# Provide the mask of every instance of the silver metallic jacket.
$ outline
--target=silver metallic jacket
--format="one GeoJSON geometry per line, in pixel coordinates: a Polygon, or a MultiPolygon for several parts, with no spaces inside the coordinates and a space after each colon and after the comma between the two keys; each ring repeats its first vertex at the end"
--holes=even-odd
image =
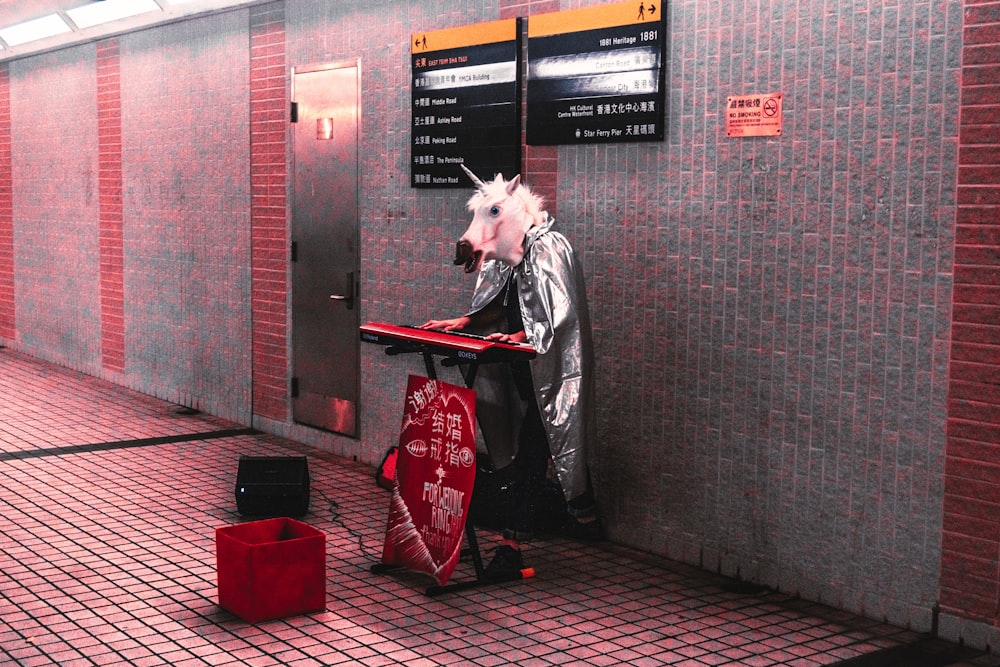
{"type": "MultiPolygon", "coordinates": [[[[538,353],[530,363],[536,400],[546,431],[555,471],[567,501],[584,493],[587,485],[587,458],[594,427],[592,334],[583,271],[571,246],[563,235],[551,229],[555,221],[546,214],[543,224],[530,228],[526,236],[526,254],[515,268],[496,260],[485,262],[480,271],[472,301],[470,315],[487,307],[504,291],[512,274],[516,279],[517,295],[527,340],[538,353]]],[[[477,411],[487,446],[496,467],[504,467],[513,457],[520,414],[509,374],[509,370],[496,365],[481,367],[477,391],[477,411]]]]}

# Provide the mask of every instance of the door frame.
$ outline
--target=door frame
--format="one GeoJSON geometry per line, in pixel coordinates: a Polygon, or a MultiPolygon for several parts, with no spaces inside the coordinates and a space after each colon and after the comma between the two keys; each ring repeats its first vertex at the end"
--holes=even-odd
{"type": "MultiPolygon", "coordinates": [[[[355,173],[354,194],[357,207],[353,234],[356,251],[351,271],[354,277],[352,299],[360,321],[360,270],[361,258],[360,239],[361,175],[360,164],[362,131],[361,94],[361,58],[308,64],[290,67],[289,84],[289,99],[293,108],[297,101],[295,81],[297,75],[340,69],[354,68],[355,72],[355,173]]],[[[357,393],[349,419],[336,424],[318,425],[296,420],[297,383],[296,372],[298,362],[296,358],[294,305],[295,273],[294,262],[289,262],[289,320],[291,324],[291,334],[289,338],[289,373],[292,380],[291,405],[291,417],[297,424],[332,432],[345,437],[360,438],[360,413],[361,391],[360,366],[360,337],[354,336],[355,356],[354,375],[357,380],[357,393]]],[[[292,129],[288,163],[290,196],[289,235],[294,243],[296,204],[296,158],[295,131],[292,129]]]]}

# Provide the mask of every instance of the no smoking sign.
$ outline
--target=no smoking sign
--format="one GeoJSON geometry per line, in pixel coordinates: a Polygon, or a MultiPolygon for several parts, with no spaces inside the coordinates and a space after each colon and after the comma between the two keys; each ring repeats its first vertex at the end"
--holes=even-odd
{"type": "Polygon", "coordinates": [[[733,96],[727,97],[726,108],[726,132],[729,137],[765,136],[780,136],[782,131],[782,93],[771,93],[770,94],[733,96]]]}

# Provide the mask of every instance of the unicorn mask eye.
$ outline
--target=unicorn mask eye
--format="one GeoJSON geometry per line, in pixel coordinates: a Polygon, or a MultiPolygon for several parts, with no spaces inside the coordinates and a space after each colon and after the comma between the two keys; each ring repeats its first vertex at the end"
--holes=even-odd
{"type": "Polygon", "coordinates": [[[489,214],[493,217],[498,217],[501,212],[501,207],[498,205],[492,205],[489,210],[489,214]]]}

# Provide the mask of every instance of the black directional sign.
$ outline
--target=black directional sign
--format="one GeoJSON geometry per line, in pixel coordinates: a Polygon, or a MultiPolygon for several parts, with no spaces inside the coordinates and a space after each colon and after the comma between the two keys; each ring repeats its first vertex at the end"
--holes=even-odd
{"type": "Polygon", "coordinates": [[[411,186],[421,188],[470,187],[472,183],[461,168],[462,163],[481,178],[490,179],[499,172],[509,178],[520,172],[521,125],[520,120],[520,23],[518,19],[506,20],[411,35],[412,80],[411,186]]]}
{"type": "Polygon", "coordinates": [[[662,141],[665,130],[665,64],[666,22],[664,8],[659,1],[639,0],[531,16],[528,21],[527,143],[533,145],[646,141],[662,141]]]}

